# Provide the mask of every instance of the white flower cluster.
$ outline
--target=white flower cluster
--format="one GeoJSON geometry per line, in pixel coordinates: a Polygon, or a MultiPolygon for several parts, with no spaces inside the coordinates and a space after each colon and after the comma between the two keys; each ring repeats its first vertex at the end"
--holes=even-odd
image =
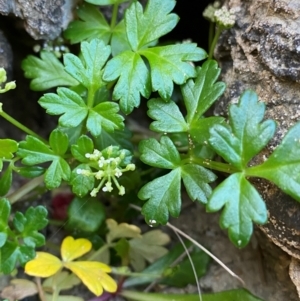
{"type": "Polygon", "coordinates": [[[77,169],[75,173],[87,176],[93,176],[100,181],[99,185],[92,190],[90,194],[91,196],[95,197],[101,188],[105,192],[110,192],[113,190],[112,181],[119,190],[119,195],[125,195],[125,188],[119,184],[117,178],[121,177],[124,172],[131,171],[135,170],[135,164],[130,163],[123,167],[122,167],[126,154],[124,150],[118,151],[116,152],[114,147],[111,146],[101,152],[98,150],[96,148],[92,154],[89,153],[85,154],[85,157],[92,161],[96,161],[98,171],[94,172],[89,170],[81,169],[77,169]]]}
{"type": "Polygon", "coordinates": [[[214,14],[216,10],[220,8],[221,4],[220,1],[216,1],[212,4],[209,4],[205,9],[203,12],[203,17],[211,22],[215,22],[215,18],[214,14]]]}
{"type": "Polygon", "coordinates": [[[215,22],[221,27],[225,29],[227,29],[233,27],[236,21],[234,13],[230,11],[229,11],[225,6],[215,11],[214,15],[215,19],[215,22]]]}

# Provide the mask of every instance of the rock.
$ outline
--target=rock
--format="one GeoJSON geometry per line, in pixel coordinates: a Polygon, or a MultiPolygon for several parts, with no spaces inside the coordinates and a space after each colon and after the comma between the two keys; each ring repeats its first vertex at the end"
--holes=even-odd
{"type": "MultiPolygon", "coordinates": [[[[253,163],[261,163],[264,156],[268,156],[281,141],[288,129],[300,119],[300,34],[299,30],[300,22],[300,2],[295,0],[272,1],[268,0],[227,0],[224,4],[238,12],[236,14],[237,21],[235,27],[223,34],[216,50],[215,56],[221,64],[222,72],[222,78],[227,84],[227,90],[215,109],[216,115],[226,115],[228,104],[236,102],[243,91],[251,89],[257,92],[260,100],[266,102],[266,119],[270,118],[276,120],[278,126],[276,134],[262,155],[256,158],[253,163]]],[[[300,204],[282,192],[272,184],[263,180],[254,180],[253,182],[262,195],[266,202],[269,213],[269,219],[267,224],[260,227],[263,232],[279,247],[294,258],[300,259],[300,204]]]]}
{"type": "Polygon", "coordinates": [[[53,40],[61,34],[62,30],[66,28],[72,18],[72,11],[78,0],[30,0],[32,1],[24,0],[0,0],[0,14],[7,15],[11,14],[24,20],[24,26],[27,32],[35,39],[53,40]]]}

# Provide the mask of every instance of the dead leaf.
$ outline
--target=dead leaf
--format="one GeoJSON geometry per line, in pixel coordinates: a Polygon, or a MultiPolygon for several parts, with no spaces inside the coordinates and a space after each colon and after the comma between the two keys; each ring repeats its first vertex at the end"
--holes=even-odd
{"type": "Polygon", "coordinates": [[[120,238],[132,238],[141,237],[141,230],[137,226],[124,223],[118,224],[115,220],[111,219],[107,219],[106,222],[109,232],[106,237],[107,243],[111,243],[114,240],[120,238]]]}
{"type": "Polygon", "coordinates": [[[33,282],[25,279],[14,279],[10,281],[10,285],[4,288],[1,293],[1,297],[10,301],[20,300],[30,296],[32,296],[38,293],[37,285],[33,282]]]}
{"type": "Polygon", "coordinates": [[[142,271],[146,266],[146,261],[151,263],[155,261],[164,255],[168,252],[167,248],[162,247],[170,242],[170,237],[165,233],[160,230],[152,230],[142,235],[142,237],[134,238],[129,241],[130,247],[130,252],[129,250],[130,258],[130,262],[135,271],[142,271]]]}

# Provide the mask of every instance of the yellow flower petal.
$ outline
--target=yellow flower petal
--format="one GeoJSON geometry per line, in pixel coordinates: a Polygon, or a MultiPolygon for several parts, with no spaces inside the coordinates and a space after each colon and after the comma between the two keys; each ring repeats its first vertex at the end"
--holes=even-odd
{"type": "Polygon", "coordinates": [[[63,240],[61,247],[61,256],[64,262],[68,262],[80,257],[90,251],[92,247],[92,245],[90,241],[86,239],[81,238],[79,239],[74,239],[73,237],[69,236],[63,240]]]}
{"type": "Polygon", "coordinates": [[[59,258],[48,253],[44,252],[36,252],[36,258],[26,263],[25,268],[25,273],[32,276],[41,277],[49,277],[55,274],[63,267],[62,263],[59,258]]]}
{"type": "Polygon", "coordinates": [[[75,262],[68,262],[64,263],[64,266],[72,271],[75,275],[79,277],[83,283],[87,286],[89,290],[97,296],[102,295],[103,289],[112,293],[117,291],[117,285],[114,279],[109,276],[106,272],[110,272],[111,268],[103,263],[90,261],[77,261],[75,262]]]}

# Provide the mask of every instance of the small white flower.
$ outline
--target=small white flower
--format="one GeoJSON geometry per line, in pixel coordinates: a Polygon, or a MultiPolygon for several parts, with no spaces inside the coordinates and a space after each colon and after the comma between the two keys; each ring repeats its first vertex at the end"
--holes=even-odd
{"type": "Polygon", "coordinates": [[[108,182],[104,185],[106,186],[101,189],[105,192],[107,191],[110,192],[114,189],[113,188],[111,182],[108,182]]]}
{"type": "Polygon", "coordinates": [[[122,172],[119,168],[115,168],[115,176],[119,178],[121,175],[122,177],[122,172]]]}
{"type": "Polygon", "coordinates": [[[97,193],[98,193],[98,189],[96,188],[94,188],[90,193],[90,194],[92,197],[96,197],[97,193]]]}
{"type": "Polygon", "coordinates": [[[119,195],[123,196],[125,194],[125,190],[124,186],[120,186],[119,189],[119,195]]]}
{"type": "Polygon", "coordinates": [[[225,6],[215,11],[214,16],[217,24],[225,28],[230,28],[234,26],[235,22],[235,15],[232,13],[231,13],[225,6]]]}
{"type": "Polygon", "coordinates": [[[134,171],[136,166],[134,165],[136,164],[131,164],[133,163],[129,164],[126,166],[126,171],[134,171]]]}

